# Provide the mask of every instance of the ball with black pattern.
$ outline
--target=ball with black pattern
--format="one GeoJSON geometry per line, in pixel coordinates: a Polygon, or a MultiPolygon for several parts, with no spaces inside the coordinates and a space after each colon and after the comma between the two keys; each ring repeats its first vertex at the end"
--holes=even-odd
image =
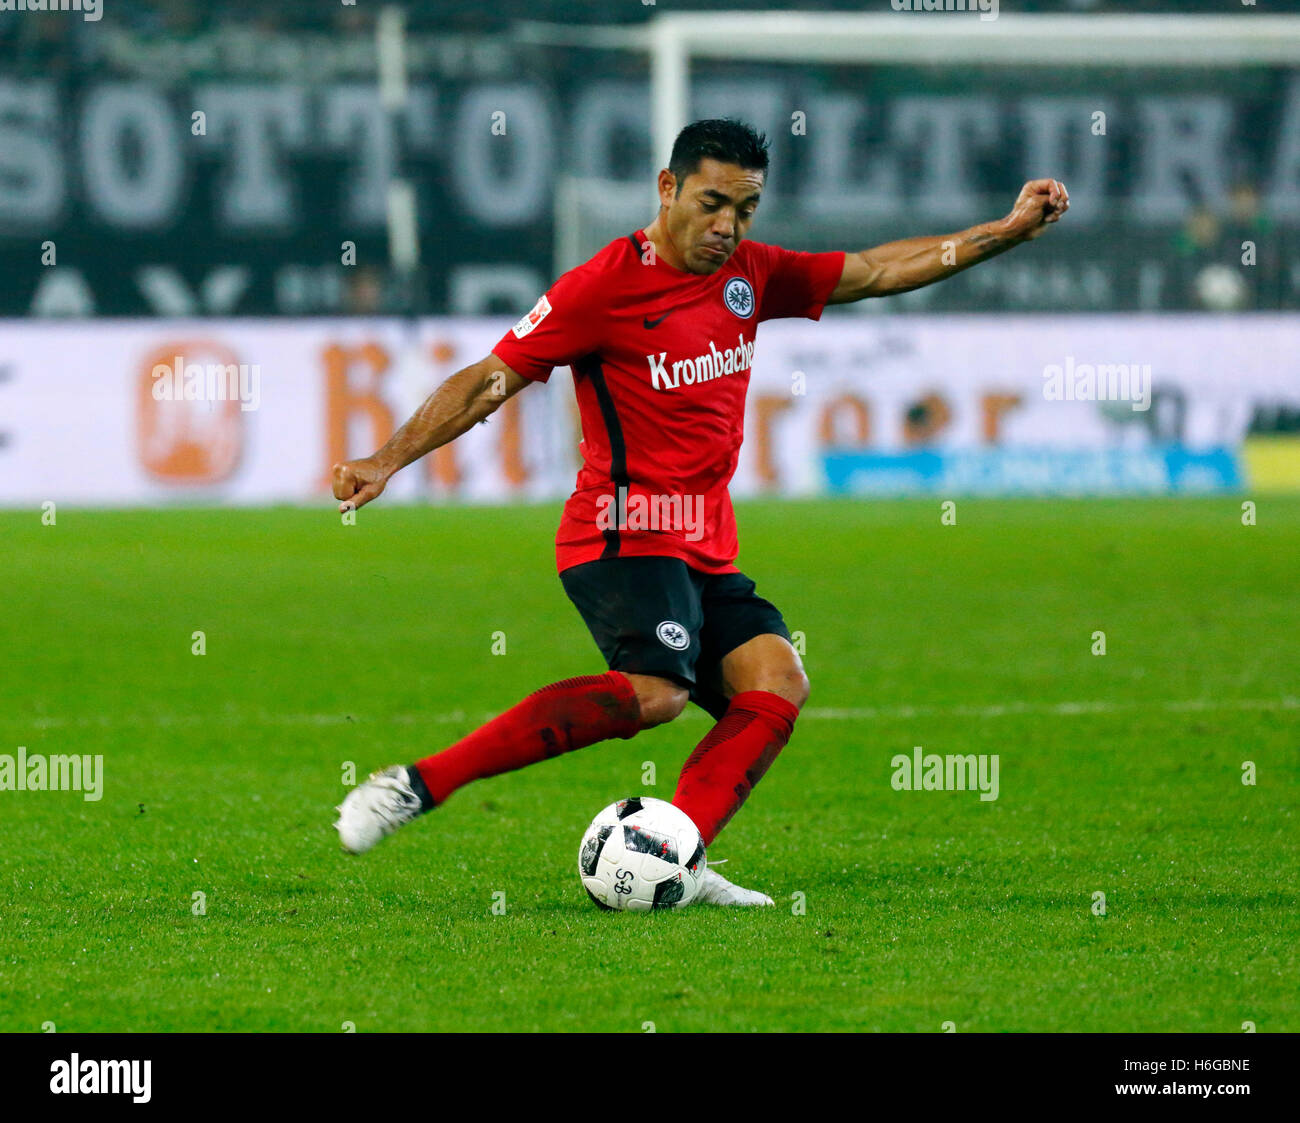
{"type": "Polygon", "coordinates": [[[579,852],[579,875],[590,898],[600,907],[612,910],[645,911],[655,908],[682,908],[695,898],[706,866],[705,844],[688,815],[667,801],[646,797],[632,797],[607,806],[596,816],[584,835],[579,852]]]}

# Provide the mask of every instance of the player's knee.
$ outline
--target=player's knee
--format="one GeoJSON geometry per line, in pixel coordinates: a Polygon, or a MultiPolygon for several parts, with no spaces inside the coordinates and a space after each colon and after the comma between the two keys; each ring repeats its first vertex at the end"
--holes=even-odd
{"type": "Polygon", "coordinates": [[[786,692],[782,695],[800,710],[804,707],[810,695],[810,682],[804,670],[799,666],[787,672],[784,683],[786,692]]]}
{"type": "Polygon", "coordinates": [[[688,690],[674,683],[665,682],[663,688],[651,694],[649,698],[642,702],[642,720],[644,728],[666,723],[676,719],[684,710],[689,699],[688,690]]]}
{"type": "Polygon", "coordinates": [[[801,710],[810,696],[810,685],[799,654],[788,640],[776,634],[765,634],[756,637],[732,651],[723,659],[722,668],[727,697],[732,697],[742,692],[757,691],[775,694],[801,710]]]}
{"type": "Polygon", "coordinates": [[[801,710],[810,696],[810,682],[802,667],[797,662],[787,666],[770,668],[754,688],[776,694],[801,710]]]}
{"type": "Polygon", "coordinates": [[[642,728],[647,728],[672,721],[682,713],[689,699],[689,690],[675,682],[653,676],[637,675],[627,676],[634,686],[641,711],[642,728]]]}

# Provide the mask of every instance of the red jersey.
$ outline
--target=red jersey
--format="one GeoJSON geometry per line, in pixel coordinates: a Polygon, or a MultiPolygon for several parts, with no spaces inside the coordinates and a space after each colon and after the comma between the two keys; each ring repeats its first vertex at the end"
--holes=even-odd
{"type": "Polygon", "coordinates": [[[819,318],[843,271],[844,253],[802,253],[744,240],[723,267],[709,276],[682,271],[658,259],[642,230],[611,243],[588,261],[563,275],[493,349],[495,356],[524,378],[546,382],[555,366],[571,365],[581,418],[583,463],[556,537],[559,570],[606,556],[671,556],[705,573],[734,572],[739,545],[728,487],[736,468],[743,435],[744,410],[758,322],[783,317],[819,318]]]}

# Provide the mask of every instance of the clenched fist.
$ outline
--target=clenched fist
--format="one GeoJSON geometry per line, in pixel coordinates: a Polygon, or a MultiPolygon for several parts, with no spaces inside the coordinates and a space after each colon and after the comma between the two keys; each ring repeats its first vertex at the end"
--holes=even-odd
{"type": "Polygon", "coordinates": [[[339,509],[341,513],[351,509],[357,509],[379,496],[385,488],[389,475],[372,457],[333,465],[333,495],[341,501],[339,509]]]}
{"type": "Polygon", "coordinates": [[[1068,210],[1069,204],[1068,192],[1062,183],[1053,179],[1039,179],[1025,183],[1011,211],[1003,222],[1009,233],[1024,240],[1031,240],[1041,235],[1048,224],[1056,222],[1068,210]]]}

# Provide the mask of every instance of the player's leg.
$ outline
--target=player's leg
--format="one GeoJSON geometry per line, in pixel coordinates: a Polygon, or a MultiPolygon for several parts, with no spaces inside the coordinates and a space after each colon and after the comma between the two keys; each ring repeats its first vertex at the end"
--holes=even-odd
{"type": "Polygon", "coordinates": [[[673,720],[683,712],[689,700],[689,690],[678,682],[652,675],[625,673],[626,679],[632,684],[638,703],[641,716],[641,728],[646,729],[673,720]]]}
{"type": "Polygon", "coordinates": [[[394,766],[374,775],[349,793],[340,807],[337,827],[343,847],[353,853],[363,852],[407,823],[444,802],[454,791],[472,781],[514,770],[611,738],[631,738],[644,726],[636,686],[623,675],[612,670],[604,674],[575,677],[543,687],[448,748],[408,766],[394,766]]]}
{"type": "Polygon", "coordinates": [[[680,560],[664,557],[611,557],[572,567],[561,573],[561,580],[611,670],[624,674],[637,692],[644,728],[673,720],[684,710],[695,683],[695,664],[701,651],[699,634],[704,622],[701,601],[702,580],[680,560]]]}
{"type": "Polygon", "coordinates": [[[663,572],[663,566],[630,563],[660,563],[669,559],[613,559],[578,567],[562,575],[566,590],[579,608],[612,668],[605,674],[568,679],[542,688],[455,744],[408,767],[395,766],[371,777],[345,798],[337,825],[344,849],[362,853],[409,821],[445,802],[452,793],[469,782],[511,771],[611,738],[629,739],[642,729],[676,718],[686,704],[702,615],[696,595],[680,562],[681,573],[663,572]],[[685,621],[671,632],[672,644],[656,637],[674,618],[685,621]]]}
{"type": "Polygon", "coordinates": [[[739,809],[790,738],[797,716],[808,695],[808,686],[798,654],[784,636],[767,634],[754,637],[722,659],[722,682],[729,704],[718,722],[697,747],[683,767],[673,802],[692,817],[708,846],[739,809]]]}
{"type": "Polygon", "coordinates": [[[561,581],[611,668],[606,674],[573,679],[545,687],[460,742],[413,765],[419,776],[414,786],[427,808],[443,803],[456,789],[473,780],[493,776],[614,737],[628,739],[640,730],[675,719],[687,704],[702,617],[699,599],[683,563],[661,558],[612,558],[574,567],[561,574],[561,581]],[[662,630],[672,642],[659,638],[662,630]]]}
{"type": "Polygon", "coordinates": [[[810,685],[801,659],[787,635],[767,633],[757,635],[726,654],[721,661],[721,674],[724,692],[730,702],[739,694],[754,691],[775,694],[785,700],[800,711],[809,697],[810,685]]]}
{"type": "MultiPolygon", "coordinates": [[[[789,740],[799,711],[808,698],[809,685],[799,656],[790,642],[788,630],[775,607],[755,594],[752,582],[738,574],[714,578],[704,597],[706,620],[698,686],[691,697],[719,720],[685,762],[673,800],[695,823],[709,846],[740,807],[789,740]]],[[[701,901],[722,904],[772,904],[770,897],[732,885],[712,870],[701,890],[701,901]]]]}

